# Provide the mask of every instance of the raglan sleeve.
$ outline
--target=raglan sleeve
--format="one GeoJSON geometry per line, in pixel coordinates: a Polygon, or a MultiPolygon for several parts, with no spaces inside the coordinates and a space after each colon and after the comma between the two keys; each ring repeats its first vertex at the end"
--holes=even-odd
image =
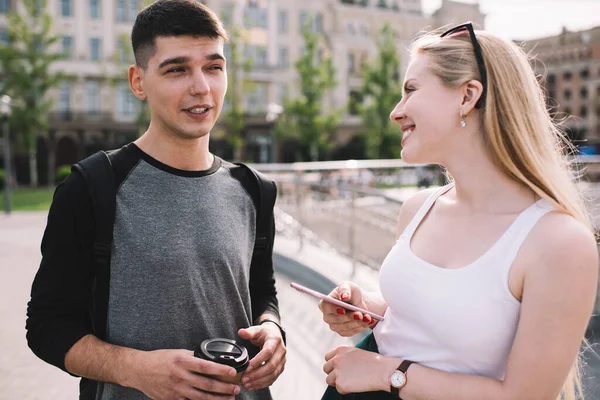
{"type": "Polygon", "coordinates": [[[90,297],[90,265],[94,226],[91,202],[84,179],[79,173],[73,172],[56,189],[51,206],[41,244],[42,259],[32,284],[30,300],[27,305],[26,336],[29,348],[41,359],[65,371],[64,359],[67,353],[74,344],[92,331],[88,308],[90,297]]]}
{"type": "Polygon", "coordinates": [[[261,315],[270,314],[280,319],[279,307],[278,303],[273,258],[273,252],[275,232],[274,204],[277,194],[277,188],[275,183],[271,181],[273,197],[272,201],[273,205],[269,207],[267,217],[269,221],[265,223],[271,228],[267,230],[264,253],[258,262],[253,263],[250,273],[250,293],[252,301],[253,320],[256,321],[261,315]]]}

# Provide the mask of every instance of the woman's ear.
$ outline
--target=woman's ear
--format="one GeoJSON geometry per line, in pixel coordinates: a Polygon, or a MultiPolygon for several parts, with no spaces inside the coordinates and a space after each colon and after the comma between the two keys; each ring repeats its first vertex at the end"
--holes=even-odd
{"type": "Polygon", "coordinates": [[[461,109],[463,115],[467,115],[474,109],[477,102],[480,98],[483,93],[483,86],[480,81],[475,80],[471,80],[461,85],[461,92],[462,96],[461,109]]]}
{"type": "Polygon", "coordinates": [[[144,72],[141,67],[135,65],[131,65],[128,71],[128,75],[130,87],[134,95],[140,100],[145,100],[146,96],[145,92],[143,88],[143,84],[144,72]]]}

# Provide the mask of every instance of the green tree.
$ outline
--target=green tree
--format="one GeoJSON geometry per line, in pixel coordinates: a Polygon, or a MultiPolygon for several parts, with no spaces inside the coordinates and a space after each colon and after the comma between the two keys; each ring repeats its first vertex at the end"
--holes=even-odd
{"type": "Polygon", "coordinates": [[[302,34],[304,41],[304,51],[295,64],[296,69],[299,75],[300,95],[296,98],[284,101],[284,111],[280,122],[277,126],[277,136],[282,137],[297,135],[303,145],[308,147],[311,161],[315,161],[328,150],[331,138],[334,134],[342,113],[338,110],[324,112],[324,98],[326,93],[337,85],[335,78],[335,72],[331,57],[326,57],[320,61],[320,50],[321,35],[313,30],[312,18],[307,18],[302,30],[302,34]]]}
{"type": "MultiPolygon", "coordinates": [[[[36,149],[37,143],[37,137],[48,130],[48,113],[53,105],[46,93],[51,89],[58,86],[64,77],[60,72],[53,72],[51,67],[57,61],[65,57],[62,53],[49,51],[59,40],[59,36],[55,35],[52,28],[52,18],[47,11],[46,0],[24,0],[19,3],[22,7],[22,12],[13,11],[7,14],[8,23],[9,45],[0,45],[0,69],[5,85],[4,90],[13,100],[11,123],[11,131],[18,133],[15,143],[17,149],[25,150],[29,152],[30,182],[31,186],[37,186],[38,182],[36,149]]],[[[53,171],[49,171],[49,175],[53,176],[53,171]]]]}
{"type": "MultiPolygon", "coordinates": [[[[113,62],[118,66],[116,75],[111,78],[111,83],[114,88],[118,88],[122,84],[128,85],[128,79],[129,67],[135,63],[134,54],[129,34],[122,33],[118,39],[118,46],[117,51],[113,56],[113,62]]],[[[135,123],[138,136],[140,136],[147,130],[150,123],[150,110],[146,100],[140,101],[136,99],[139,103],[135,119],[135,123]]],[[[145,6],[147,4],[142,2],[141,7],[145,6]]]]}
{"type": "Polygon", "coordinates": [[[228,53],[227,58],[228,90],[226,94],[226,102],[228,106],[224,113],[223,117],[226,133],[225,131],[224,136],[233,150],[233,157],[235,161],[242,161],[244,144],[243,133],[245,126],[244,112],[243,105],[244,94],[249,90],[252,83],[245,78],[245,74],[252,68],[252,63],[250,59],[244,61],[242,56],[241,49],[244,44],[239,27],[234,27],[229,30],[228,53]]]}
{"type": "Polygon", "coordinates": [[[375,60],[363,63],[363,85],[360,92],[361,101],[358,108],[367,136],[367,155],[371,158],[399,158],[401,147],[401,133],[397,126],[390,121],[389,114],[396,104],[401,100],[402,92],[402,83],[400,79],[400,59],[397,49],[396,35],[389,24],[385,24],[377,35],[376,42],[378,54],[375,60]]]}

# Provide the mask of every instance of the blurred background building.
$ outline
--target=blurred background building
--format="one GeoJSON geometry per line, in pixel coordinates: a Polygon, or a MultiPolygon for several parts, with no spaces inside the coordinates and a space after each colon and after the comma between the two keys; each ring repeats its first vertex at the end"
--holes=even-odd
{"type": "MultiPolygon", "coordinates": [[[[240,28],[243,41],[243,59],[253,61],[245,77],[253,82],[251,90],[245,91],[243,108],[245,115],[243,160],[258,162],[267,161],[265,147],[269,145],[268,137],[275,122],[265,119],[268,103],[283,104],[285,97],[297,95],[295,62],[303,50],[302,23],[311,17],[314,31],[323,34],[319,56],[333,56],[337,85],[325,101],[328,107],[345,107],[353,97],[357,98],[362,84],[361,65],[366,59],[376,56],[375,33],[388,22],[396,34],[401,64],[399,75],[405,70],[408,59],[406,49],[412,38],[421,30],[470,19],[483,28],[484,16],[477,5],[445,0],[435,14],[424,15],[420,0],[307,0],[300,2],[281,0],[204,0],[206,4],[222,18],[227,29],[240,28]]],[[[53,28],[60,37],[57,50],[65,53],[67,58],[54,64],[53,68],[64,72],[70,78],[48,93],[55,103],[49,116],[50,128],[48,132],[40,132],[38,140],[38,169],[69,165],[100,149],[116,148],[135,139],[144,128],[144,121],[140,113],[140,103],[132,94],[126,80],[127,66],[133,62],[129,40],[129,35],[137,14],[143,5],[141,0],[48,0],[46,7],[54,22],[53,28]]],[[[341,119],[335,141],[344,144],[359,128],[361,123],[356,110],[350,109],[341,119]]],[[[7,44],[8,38],[6,13],[20,9],[22,0],[0,0],[0,40],[7,44]]],[[[232,151],[224,137],[212,137],[213,152],[232,159],[232,151]]],[[[27,182],[29,164],[26,156],[16,157],[17,181],[27,182]]],[[[42,181],[48,174],[40,169],[39,176],[42,181]]],[[[279,160],[286,161],[284,154],[279,160]]]]}
{"type": "Polygon", "coordinates": [[[600,26],[591,29],[575,32],[564,31],[558,35],[524,42],[525,47],[541,61],[535,64],[537,73],[545,77],[543,81],[548,99],[548,104],[558,119],[564,119],[563,123],[566,131],[569,136],[584,154],[598,154],[600,149],[600,26]]]}

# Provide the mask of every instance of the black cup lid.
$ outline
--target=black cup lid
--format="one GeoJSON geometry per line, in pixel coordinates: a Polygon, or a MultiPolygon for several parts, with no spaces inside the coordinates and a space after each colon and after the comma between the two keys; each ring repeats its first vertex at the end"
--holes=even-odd
{"type": "Polygon", "coordinates": [[[194,354],[197,357],[233,367],[239,372],[243,371],[248,367],[249,359],[247,349],[233,340],[221,338],[204,340],[200,345],[196,347],[194,354]]]}

